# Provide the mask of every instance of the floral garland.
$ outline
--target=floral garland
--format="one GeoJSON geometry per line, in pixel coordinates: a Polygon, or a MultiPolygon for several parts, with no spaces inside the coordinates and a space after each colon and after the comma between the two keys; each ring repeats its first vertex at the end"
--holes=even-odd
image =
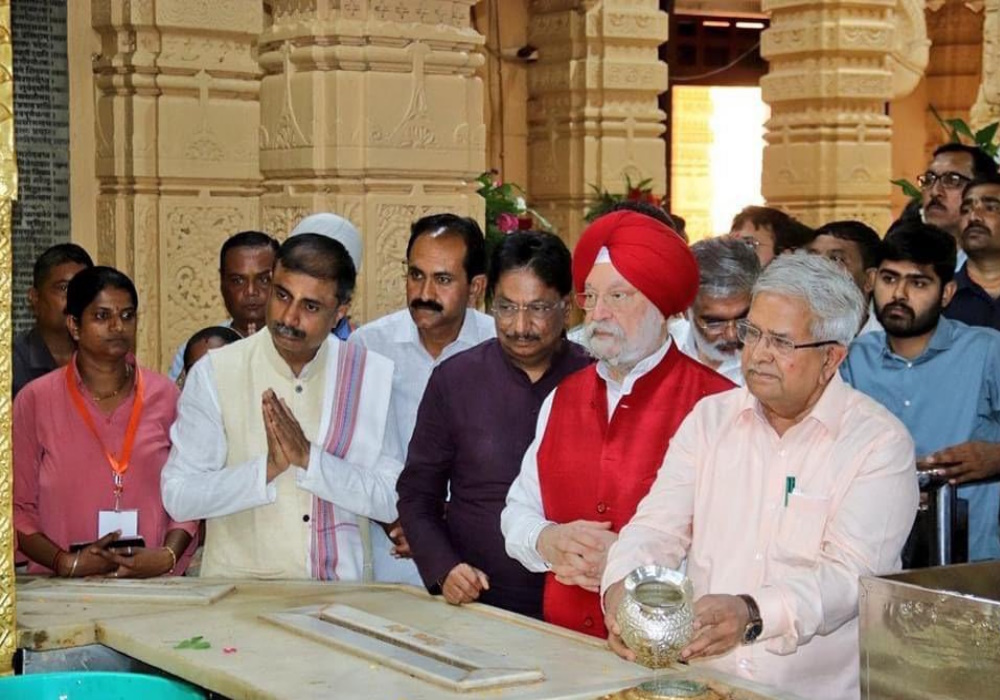
{"type": "Polygon", "coordinates": [[[552,226],[547,220],[526,204],[525,191],[515,183],[500,181],[497,170],[491,170],[481,174],[477,179],[480,186],[476,192],[485,199],[486,238],[488,251],[491,251],[506,235],[519,230],[537,230],[552,231],[552,226]]]}

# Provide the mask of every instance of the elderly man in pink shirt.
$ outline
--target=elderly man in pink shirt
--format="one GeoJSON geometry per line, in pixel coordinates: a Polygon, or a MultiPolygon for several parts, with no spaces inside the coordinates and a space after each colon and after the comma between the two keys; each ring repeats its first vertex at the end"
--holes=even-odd
{"type": "Polygon", "coordinates": [[[635,656],[622,644],[614,615],[623,596],[623,578],[637,566],[654,563],[676,568],[687,557],[687,573],[695,587],[695,634],[682,657],[813,700],[859,699],[859,655],[857,622],[858,576],[895,572],[919,502],[913,443],[905,427],[881,405],[845,384],[837,373],[864,312],[863,296],[846,274],[823,257],[798,254],[777,258],[757,280],[748,317],[739,325],[746,388],[704,398],[676,432],[651,490],[610,550],[601,588],[612,649],[629,660],[635,656]]]}

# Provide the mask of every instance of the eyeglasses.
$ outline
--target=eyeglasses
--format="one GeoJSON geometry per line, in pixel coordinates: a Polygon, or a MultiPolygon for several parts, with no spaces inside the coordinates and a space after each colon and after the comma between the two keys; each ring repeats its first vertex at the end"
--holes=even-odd
{"type": "Polygon", "coordinates": [[[735,239],[743,243],[749,247],[755,250],[761,245],[761,241],[756,238],[752,236],[734,236],[735,239]]]}
{"type": "Polygon", "coordinates": [[[788,357],[794,350],[841,344],[837,341],[831,340],[797,344],[788,339],[765,332],[759,328],[745,320],[737,322],[737,335],[739,339],[746,347],[751,349],[757,345],[763,338],[768,346],[777,354],[788,357]]]}
{"type": "Polygon", "coordinates": [[[939,175],[931,171],[928,171],[917,177],[917,184],[924,190],[930,189],[939,181],[943,188],[947,190],[954,190],[962,188],[968,183],[971,182],[971,178],[956,172],[950,171],[939,175]]]}
{"type": "Polygon", "coordinates": [[[746,318],[745,314],[737,318],[726,320],[704,321],[700,319],[695,319],[694,322],[697,327],[704,332],[718,334],[723,332],[731,328],[738,330],[739,323],[746,318]]]}
{"type": "Polygon", "coordinates": [[[495,301],[492,306],[494,316],[504,321],[514,320],[522,311],[526,312],[529,318],[534,321],[545,321],[554,311],[565,307],[565,302],[561,300],[557,302],[534,302],[524,305],[513,304],[507,301],[495,301]]]}
{"type": "Polygon", "coordinates": [[[638,291],[613,291],[602,294],[598,294],[595,292],[588,292],[578,293],[574,296],[579,307],[587,311],[591,311],[596,308],[599,301],[603,301],[604,305],[610,310],[615,311],[619,311],[625,308],[638,291]]]}

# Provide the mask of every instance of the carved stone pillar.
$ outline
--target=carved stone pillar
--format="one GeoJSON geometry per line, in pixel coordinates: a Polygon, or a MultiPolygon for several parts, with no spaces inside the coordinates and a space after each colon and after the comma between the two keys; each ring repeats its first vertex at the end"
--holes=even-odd
{"type": "Polygon", "coordinates": [[[658,107],[657,98],[667,87],[667,66],[658,59],[658,46],[668,39],[668,15],[658,10],[659,2],[642,0],[532,0],[528,42],[539,48],[539,61],[529,69],[529,192],[533,206],[545,215],[569,244],[574,244],[585,225],[583,217],[591,191],[588,184],[614,192],[624,191],[626,174],[634,182],[651,177],[654,192],[664,194],[666,177],[665,145],[662,139],[664,114],[658,107]]]}
{"type": "MultiPolygon", "coordinates": [[[[965,0],[928,0],[927,6],[928,34],[932,42],[926,78],[927,84],[928,104],[934,107],[943,118],[959,118],[968,121],[980,84],[980,73],[984,39],[983,15],[977,11],[982,4],[965,0]]],[[[927,115],[927,141],[925,148],[928,161],[932,150],[947,140],[947,136],[929,109],[927,115]]]]}
{"type": "Polygon", "coordinates": [[[470,25],[472,0],[316,0],[309,4],[296,0],[273,0],[273,23],[259,38],[259,61],[264,73],[261,88],[260,160],[265,190],[261,198],[261,217],[265,230],[283,237],[303,216],[316,211],[334,211],[350,219],[364,235],[365,258],[351,314],[361,322],[400,308],[405,304],[404,253],[412,221],[431,212],[452,211],[482,218],[482,201],[469,183],[484,169],[485,135],[482,86],[474,72],[484,61],[477,49],[484,40],[470,25]]]}
{"type": "Polygon", "coordinates": [[[712,138],[710,121],[712,114],[711,88],[704,86],[691,86],[679,90],[674,88],[672,109],[676,112],[670,116],[675,120],[672,135],[672,177],[671,210],[683,214],[686,221],[686,229],[691,243],[717,232],[713,227],[710,207],[712,200],[712,181],[709,167],[712,138]]]}
{"type": "Polygon", "coordinates": [[[976,101],[970,112],[970,120],[973,128],[981,128],[989,123],[1000,121],[1000,0],[986,0],[983,4],[982,53],[982,77],[976,101]]]}
{"type": "Polygon", "coordinates": [[[115,265],[133,277],[140,294],[138,354],[142,363],[165,369],[176,347],[197,329],[224,319],[225,312],[218,300],[218,251],[222,241],[232,233],[256,225],[260,177],[257,146],[259,71],[250,50],[263,25],[263,4],[236,0],[171,0],[154,3],[150,0],[93,0],[93,26],[101,38],[101,54],[95,59],[98,199],[97,206],[98,258],[101,263],[115,265]]]}
{"type": "Polygon", "coordinates": [[[761,53],[770,63],[770,73],[761,80],[762,97],[771,107],[764,154],[762,191],[769,204],[786,210],[810,226],[838,219],[859,219],[884,232],[890,222],[891,119],[885,114],[885,104],[893,95],[893,66],[890,60],[894,42],[895,0],[868,0],[860,2],[805,0],[764,0],[763,8],[771,14],[771,25],[762,35],[761,53]]]}

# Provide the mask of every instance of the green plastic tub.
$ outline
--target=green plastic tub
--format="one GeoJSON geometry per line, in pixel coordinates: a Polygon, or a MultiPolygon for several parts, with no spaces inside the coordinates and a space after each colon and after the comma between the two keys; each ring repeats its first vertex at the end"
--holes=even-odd
{"type": "Polygon", "coordinates": [[[185,683],[156,676],[129,673],[105,672],[66,672],[62,673],[46,673],[0,678],[0,700],[204,700],[205,694],[185,683]]]}

